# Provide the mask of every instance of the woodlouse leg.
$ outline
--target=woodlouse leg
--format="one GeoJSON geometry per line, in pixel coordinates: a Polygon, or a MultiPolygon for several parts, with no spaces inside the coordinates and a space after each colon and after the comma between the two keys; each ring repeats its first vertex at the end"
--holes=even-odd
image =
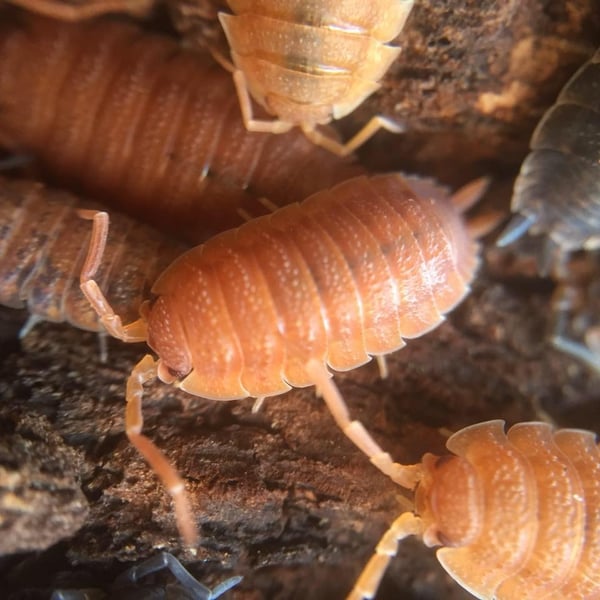
{"type": "Polygon", "coordinates": [[[199,600],[214,600],[239,583],[243,578],[240,576],[234,576],[220,583],[213,590],[207,587],[192,576],[189,572],[172,554],[165,552],[161,553],[129,569],[115,580],[115,586],[121,586],[125,584],[137,583],[141,579],[146,576],[161,570],[167,568],[185,589],[190,593],[190,597],[199,600]]]}
{"type": "Polygon", "coordinates": [[[316,145],[320,146],[337,155],[342,157],[347,156],[353,152],[365,143],[382,128],[392,133],[401,133],[406,130],[403,126],[386,117],[380,116],[373,116],[347,143],[341,143],[330,136],[319,131],[313,127],[302,127],[303,133],[316,145]]]}
{"type": "Polygon", "coordinates": [[[587,305],[586,288],[589,284],[589,276],[588,269],[584,262],[583,270],[579,270],[576,261],[571,261],[571,253],[562,251],[554,262],[553,275],[558,279],[559,283],[552,297],[552,307],[555,319],[551,341],[554,347],[566,354],[584,363],[590,369],[600,372],[600,326],[596,325],[586,328],[583,342],[572,336],[571,325],[576,315],[582,311],[589,310],[587,305]]]}
{"type": "Polygon", "coordinates": [[[331,379],[331,375],[322,363],[312,358],[307,364],[306,369],[326,403],[337,424],[345,434],[362,452],[366,454],[374,465],[396,483],[407,489],[413,489],[420,478],[421,472],[421,465],[403,465],[392,461],[391,456],[382,449],[358,420],[351,421],[347,407],[339,391],[331,379]]]}
{"type": "Polygon", "coordinates": [[[127,404],[125,421],[126,433],[132,445],[137,449],[160,479],[173,500],[176,518],[179,531],[186,544],[191,548],[196,545],[198,537],[196,528],[183,481],[176,470],[157,446],[148,438],[141,433],[143,426],[142,401],[144,383],[157,378],[157,363],[151,355],[146,355],[133,369],[127,382],[126,397],[127,404]]]}
{"type": "Polygon", "coordinates": [[[68,22],[78,21],[109,13],[124,13],[141,17],[150,14],[155,4],[155,0],[86,0],[80,4],[75,3],[70,4],[57,0],[9,0],[10,3],[21,7],[32,12],[68,22]]]}
{"type": "Polygon", "coordinates": [[[240,105],[244,124],[247,130],[253,132],[261,132],[277,134],[284,133],[292,129],[293,124],[278,119],[270,120],[258,120],[253,118],[252,101],[249,94],[245,77],[242,71],[236,70],[233,74],[233,78],[240,105]]]}
{"type": "Polygon", "coordinates": [[[378,355],[375,357],[379,368],[380,373],[380,377],[383,379],[387,378],[388,374],[387,362],[385,356],[383,355],[378,355]]]}
{"type": "Polygon", "coordinates": [[[111,335],[126,342],[136,342],[145,341],[147,337],[146,325],[144,321],[140,319],[126,326],[123,325],[119,316],[115,314],[108,301],[93,278],[101,263],[108,235],[109,217],[106,212],[89,210],[81,210],[77,213],[83,218],[93,220],[93,225],[89,248],[80,276],[80,288],[98,315],[107,331],[111,335]]]}
{"type": "Polygon", "coordinates": [[[420,518],[411,513],[403,513],[393,523],[380,539],[374,554],[361,573],[346,600],[361,600],[374,598],[382,578],[391,560],[397,553],[400,541],[411,535],[422,535],[424,531],[423,523],[420,518]]]}

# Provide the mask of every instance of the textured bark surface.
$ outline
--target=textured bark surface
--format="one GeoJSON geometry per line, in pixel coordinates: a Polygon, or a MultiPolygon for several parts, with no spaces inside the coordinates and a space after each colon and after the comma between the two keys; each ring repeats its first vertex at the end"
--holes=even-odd
{"type": "MultiPolygon", "coordinates": [[[[63,538],[42,553],[11,554],[0,559],[0,577],[11,598],[47,598],[53,588],[109,588],[113,578],[127,567],[162,550],[172,551],[204,582],[211,585],[234,573],[245,578],[227,597],[234,599],[344,598],[388,523],[403,509],[401,490],[377,472],[341,433],[311,388],[268,399],[259,414],[250,413],[251,401],[219,403],[193,398],[159,383],[148,387],[144,402],[145,430],[183,473],[203,537],[196,558],[181,549],[168,496],[123,434],[124,381],[146,348],[109,341],[109,362],[100,364],[97,336],[61,326],[41,324],[20,344],[15,341],[18,322],[25,315],[8,310],[2,313],[0,383],[0,536],[5,540],[37,539],[39,549],[63,538]]],[[[402,40],[405,50],[386,78],[382,90],[341,125],[344,132],[352,132],[376,111],[404,120],[409,131],[403,136],[380,135],[362,150],[361,158],[373,168],[417,171],[457,185],[485,172],[495,178],[486,206],[508,210],[512,180],[526,151],[532,127],[571,73],[589,56],[600,39],[600,14],[594,1],[533,2],[471,2],[448,1],[443,3],[417,3],[402,40]]],[[[382,381],[374,363],[336,378],[355,418],[359,418],[397,461],[417,462],[425,451],[441,453],[447,433],[477,421],[500,417],[511,423],[550,415],[558,425],[600,430],[600,378],[578,363],[552,349],[545,338],[551,325],[550,303],[554,282],[536,276],[533,258],[516,250],[495,250],[492,237],[486,244],[485,260],[471,295],[440,328],[389,357],[390,377],[382,381]]],[[[441,568],[433,553],[416,540],[406,540],[388,571],[378,599],[470,598],[441,568]]],[[[149,577],[149,587],[111,593],[114,598],[134,598],[164,588],[171,576],[149,577]]]]}

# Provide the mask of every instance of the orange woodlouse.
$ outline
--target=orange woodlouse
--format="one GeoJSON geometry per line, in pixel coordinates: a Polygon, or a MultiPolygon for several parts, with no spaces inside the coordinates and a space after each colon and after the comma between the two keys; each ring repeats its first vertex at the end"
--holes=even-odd
{"type": "Polygon", "coordinates": [[[254,215],[265,213],[257,199],[264,197],[280,204],[301,200],[314,192],[364,172],[354,161],[339,158],[311,144],[298,130],[281,137],[245,131],[230,77],[208,57],[180,48],[176,41],[164,36],[144,32],[135,25],[101,20],[74,24],[6,11],[15,18],[0,19],[0,145],[15,152],[28,153],[38,160],[46,179],[94,197],[192,243],[198,243],[210,235],[241,223],[240,208],[254,215]]]}
{"type": "MultiPolygon", "coordinates": [[[[347,599],[373,598],[390,560],[397,553],[399,540],[411,535],[420,535],[427,546],[443,546],[437,552],[438,559],[450,576],[477,598],[493,600],[590,599],[600,597],[600,450],[593,432],[571,429],[553,430],[549,424],[540,422],[519,423],[504,433],[504,421],[494,420],[469,426],[453,434],[447,441],[447,447],[453,454],[442,456],[426,454],[418,465],[397,464],[371,439],[361,447],[376,466],[402,487],[414,490],[415,511],[402,513],[381,538],[374,555],[363,571],[347,599]]],[[[344,402],[332,380],[325,376],[317,384],[340,426],[347,432],[356,427],[356,422],[351,422],[344,402]]]]}
{"type": "MultiPolygon", "coordinates": [[[[477,235],[490,227],[489,218],[465,225],[460,213],[475,202],[486,186],[481,179],[457,192],[450,200],[428,182],[413,182],[416,192],[397,173],[368,178],[363,176],[348,181],[217,236],[181,256],[159,277],[152,289],[154,300],[142,306],[140,319],[124,327],[93,279],[101,259],[109,221],[105,212],[96,214],[89,254],[81,274],[81,287],[110,334],[124,341],[147,341],[159,359],[146,355],[133,370],[127,384],[126,435],[161,478],[174,499],[179,528],[186,542],[193,543],[196,536],[181,478],[154,444],[141,433],[143,383],[157,377],[195,395],[217,400],[278,395],[294,387],[309,386],[326,372],[325,364],[336,370],[349,370],[404,346],[404,338],[418,337],[441,323],[444,315],[466,295],[478,262],[477,235]]],[[[355,432],[360,446],[362,432],[355,432]]]]}
{"type": "Polygon", "coordinates": [[[400,52],[400,48],[387,43],[401,33],[415,0],[374,0],[367,2],[346,0],[228,0],[228,4],[234,14],[220,13],[219,17],[231,48],[235,82],[245,125],[251,131],[286,132],[297,125],[315,143],[341,155],[350,153],[382,127],[394,132],[402,131],[398,125],[380,116],[373,117],[348,143],[342,144],[317,130],[318,126],[347,115],[380,87],[378,83],[400,52]],[[270,113],[276,116],[275,120],[254,119],[250,96],[270,113]]]}
{"type": "MultiPolygon", "coordinates": [[[[32,315],[24,330],[39,321],[67,322],[81,329],[101,332],[103,327],[79,288],[79,277],[90,235],[89,226],[78,214],[77,207],[82,204],[72,194],[43,187],[37,183],[0,178],[0,303],[11,308],[27,308],[32,315]]],[[[148,227],[119,214],[111,214],[113,226],[107,242],[107,254],[100,277],[112,304],[123,314],[133,319],[139,314],[139,308],[156,278],[173,259],[184,251],[184,246],[174,242],[148,227]]],[[[88,208],[98,208],[97,204],[89,203],[88,208]]]]}

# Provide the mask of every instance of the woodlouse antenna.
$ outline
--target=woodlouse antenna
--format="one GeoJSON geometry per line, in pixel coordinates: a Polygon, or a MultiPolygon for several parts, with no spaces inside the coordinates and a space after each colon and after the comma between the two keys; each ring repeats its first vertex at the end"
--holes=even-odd
{"type": "MultiPolygon", "coordinates": [[[[143,385],[157,377],[158,363],[149,355],[145,355],[134,368],[127,382],[125,423],[127,436],[132,444],[146,460],[152,469],[159,477],[173,500],[178,527],[183,539],[190,548],[194,547],[199,539],[183,481],[169,461],[153,442],[141,433],[143,426],[142,401],[143,395],[143,385]]],[[[124,327],[120,318],[113,310],[93,278],[101,263],[108,235],[109,218],[107,213],[95,211],[80,211],[80,217],[93,220],[93,226],[89,249],[81,274],[80,283],[82,291],[111,335],[126,342],[138,342],[147,340],[147,329],[145,319],[140,319],[124,327]]]]}

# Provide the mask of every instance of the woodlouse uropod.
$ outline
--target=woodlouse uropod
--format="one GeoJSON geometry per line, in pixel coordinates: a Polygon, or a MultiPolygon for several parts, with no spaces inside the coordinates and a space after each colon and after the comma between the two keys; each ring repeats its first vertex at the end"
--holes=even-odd
{"type": "MultiPolygon", "coordinates": [[[[71,194],[48,188],[33,182],[0,178],[0,303],[11,308],[27,308],[31,315],[29,325],[42,320],[57,322],[65,321],[81,329],[100,332],[103,327],[79,288],[79,278],[90,236],[89,225],[78,214],[78,207],[83,204],[71,194]]],[[[113,214],[111,218],[113,225],[107,243],[107,253],[100,277],[112,304],[130,318],[136,318],[141,304],[155,279],[173,259],[184,251],[186,247],[123,215],[113,214]]],[[[87,203],[86,207],[98,209],[99,204],[87,203]]]]}
{"type": "Polygon", "coordinates": [[[144,32],[133,24],[100,20],[72,24],[27,14],[12,9],[0,23],[0,145],[14,152],[32,155],[47,180],[85,194],[194,244],[217,232],[241,224],[240,209],[254,215],[266,212],[257,200],[263,196],[280,205],[305,198],[312,193],[364,172],[353,160],[342,159],[314,146],[298,130],[282,136],[247,132],[240,117],[236,95],[230,77],[209,57],[182,48],[170,37],[144,32]]]}
{"type": "Polygon", "coordinates": [[[514,186],[512,208],[516,215],[498,241],[499,246],[509,245],[528,231],[534,234],[546,234],[546,239],[541,270],[546,274],[551,270],[559,283],[553,302],[557,318],[551,341],[556,347],[582,360],[593,368],[600,370],[600,327],[589,329],[585,343],[570,338],[568,331],[568,320],[581,293],[574,278],[569,273],[569,254],[578,250],[598,250],[600,246],[600,49],[593,57],[578,70],[563,88],[556,102],[546,113],[535,130],[530,145],[532,150],[525,160],[514,186]]]}
{"type": "Polygon", "coordinates": [[[234,76],[244,122],[250,131],[286,132],[297,125],[315,143],[341,155],[350,153],[382,127],[394,132],[402,131],[399,126],[386,118],[375,116],[345,145],[318,131],[316,127],[347,115],[380,87],[378,83],[400,52],[400,48],[388,44],[403,28],[415,0],[375,0],[368,2],[352,0],[228,0],[228,4],[234,14],[220,13],[219,17],[231,48],[234,76]],[[254,119],[250,96],[276,118],[272,120],[254,119]]]}
{"type": "MultiPolygon", "coordinates": [[[[427,546],[442,546],[437,552],[438,560],[453,579],[478,598],[489,600],[591,599],[600,596],[600,450],[593,432],[570,429],[553,430],[549,424],[540,422],[519,423],[504,433],[504,421],[494,420],[469,426],[453,434],[445,444],[452,454],[441,456],[426,454],[418,465],[397,464],[374,442],[363,450],[380,469],[401,486],[414,491],[415,511],[402,513],[381,538],[374,555],[361,574],[348,598],[354,600],[373,598],[389,562],[397,552],[399,541],[410,535],[420,535],[427,546]]],[[[344,402],[332,380],[324,376],[317,384],[343,429],[352,427],[344,402]]]]}
{"type": "MultiPolygon", "coordinates": [[[[416,192],[396,173],[369,178],[359,177],[345,182],[217,236],[181,256],[159,278],[152,289],[155,299],[142,307],[140,319],[125,327],[111,308],[93,278],[102,256],[108,221],[106,213],[96,214],[89,254],[81,274],[81,286],[110,334],[125,341],[147,341],[159,359],[146,355],[133,370],[128,382],[126,428],[129,438],[161,478],[174,499],[179,528],[188,544],[195,540],[195,530],[180,477],[152,442],[141,434],[143,383],[157,377],[193,394],[211,399],[228,400],[251,396],[259,399],[315,383],[315,374],[306,370],[311,359],[324,373],[326,364],[336,370],[349,370],[406,345],[403,339],[417,337],[433,329],[466,294],[478,262],[477,235],[491,226],[488,218],[465,225],[460,213],[476,201],[486,186],[482,179],[463,188],[450,199],[427,182],[413,182],[416,192]]],[[[362,428],[345,432],[361,445],[362,428]]]]}

